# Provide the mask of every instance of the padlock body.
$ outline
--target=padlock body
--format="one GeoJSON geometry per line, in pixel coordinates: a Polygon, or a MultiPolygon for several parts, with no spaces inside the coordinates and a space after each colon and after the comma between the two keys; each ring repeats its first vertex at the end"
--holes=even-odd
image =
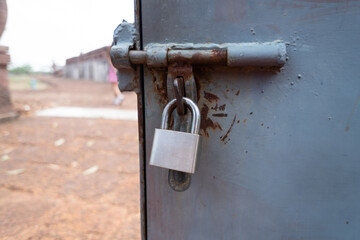
{"type": "Polygon", "coordinates": [[[155,129],[152,150],[150,160],[150,165],[179,171],[189,173],[194,173],[195,171],[199,150],[201,136],[197,134],[175,131],[163,129],[155,129]]]}

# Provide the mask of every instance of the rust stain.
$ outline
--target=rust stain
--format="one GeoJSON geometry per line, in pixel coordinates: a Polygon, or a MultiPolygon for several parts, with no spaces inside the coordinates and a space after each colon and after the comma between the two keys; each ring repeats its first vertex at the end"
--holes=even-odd
{"type": "Polygon", "coordinates": [[[227,61],[227,50],[223,49],[212,49],[210,55],[205,54],[200,50],[192,55],[190,59],[189,59],[192,63],[199,64],[211,64],[222,65],[226,65],[227,61]]]}
{"type": "Polygon", "coordinates": [[[230,141],[230,137],[229,139],[228,137],[232,129],[234,124],[235,124],[236,118],[237,115],[235,114],[234,118],[230,126],[225,135],[224,135],[220,137],[221,141],[223,141],[225,144],[230,141]]]}
{"type": "Polygon", "coordinates": [[[220,110],[218,111],[224,111],[226,107],[226,104],[225,104],[218,106],[218,103],[216,103],[215,107],[211,107],[212,110],[216,111],[220,110]]]}
{"type": "MultiPolygon", "coordinates": [[[[203,131],[204,132],[204,136],[208,137],[209,135],[207,129],[210,128],[214,130],[219,128],[222,132],[222,128],[221,125],[217,122],[213,121],[212,119],[208,117],[209,111],[209,106],[205,104],[203,104],[203,106],[201,110],[201,123],[200,127],[203,131]]],[[[223,111],[225,110],[226,106],[226,104],[220,105],[221,106],[218,105],[219,97],[212,93],[204,91],[204,97],[207,101],[211,103],[215,102],[215,106],[211,107],[211,110],[218,111],[218,110],[223,111]]],[[[226,117],[229,115],[226,113],[214,113],[210,115],[213,117],[226,117]]]]}
{"type": "Polygon", "coordinates": [[[219,64],[226,65],[227,61],[227,50],[223,49],[216,49],[212,50],[212,61],[219,64]]]}
{"type": "Polygon", "coordinates": [[[217,111],[218,111],[219,107],[218,108],[218,104],[217,101],[215,107],[211,107],[212,110],[217,111]]]}
{"type": "Polygon", "coordinates": [[[223,49],[213,49],[211,52],[213,57],[215,58],[219,58],[221,59],[225,58],[226,60],[227,56],[227,50],[223,49]]]}
{"type": "Polygon", "coordinates": [[[204,98],[208,100],[207,101],[211,102],[218,101],[219,99],[219,97],[214,94],[204,91],[204,98]]]}
{"type": "Polygon", "coordinates": [[[179,76],[183,77],[185,79],[191,78],[193,75],[193,73],[192,66],[188,64],[181,62],[176,62],[172,64],[171,64],[168,69],[168,74],[174,78],[178,77],[179,76]]]}
{"type": "Polygon", "coordinates": [[[178,52],[176,53],[171,56],[172,58],[172,62],[177,63],[181,62],[182,63],[187,62],[188,60],[188,58],[187,58],[180,53],[182,52],[178,52]]]}
{"type": "Polygon", "coordinates": [[[247,121],[246,117],[243,121],[243,122],[245,125],[247,121]]]}
{"type": "Polygon", "coordinates": [[[222,104],[224,105],[219,106],[219,110],[222,111],[224,111],[226,107],[226,104],[222,104]]]}
{"type": "Polygon", "coordinates": [[[235,95],[238,96],[240,94],[240,90],[238,90],[235,95]]]}
{"type": "Polygon", "coordinates": [[[202,64],[207,65],[211,64],[222,65],[226,65],[227,61],[227,50],[225,49],[217,49],[209,50],[205,51],[200,49],[195,49],[191,50],[180,51],[176,50],[170,50],[168,57],[168,62],[173,63],[181,63],[202,64]]]}
{"type": "Polygon", "coordinates": [[[166,82],[164,78],[165,77],[161,75],[163,74],[157,74],[156,72],[152,72],[152,76],[153,88],[154,92],[157,93],[158,97],[158,102],[162,105],[166,104],[168,101],[168,99],[166,87],[166,82]]]}
{"type": "Polygon", "coordinates": [[[237,124],[241,123],[240,122],[240,120],[237,120],[237,124]]]}
{"type": "Polygon", "coordinates": [[[203,106],[201,109],[201,120],[200,127],[203,131],[204,132],[204,136],[208,137],[209,135],[207,129],[210,128],[214,130],[218,128],[218,129],[222,130],[222,128],[218,122],[214,122],[212,119],[208,118],[209,108],[207,105],[203,104],[203,106]]]}
{"type": "Polygon", "coordinates": [[[216,114],[212,114],[212,116],[217,117],[226,117],[229,115],[225,113],[218,113],[216,114]]]}

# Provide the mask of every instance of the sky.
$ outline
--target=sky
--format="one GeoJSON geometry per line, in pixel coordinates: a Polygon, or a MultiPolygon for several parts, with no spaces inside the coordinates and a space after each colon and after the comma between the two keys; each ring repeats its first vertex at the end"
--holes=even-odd
{"type": "Polygon", "coordinates": [[[129,22],[134,22],[134,0],[7,0],[8,12],[8,17],[5,30],[0,40],[0,45],[8,46],[11,59],[11,63],[10,68],[29,64],[37,71],[50,71],[53,61],[58,65],[64,65],[66,59],[111,44],[113,32],[117,25],[121,23],[123,19],[129,22]]]}

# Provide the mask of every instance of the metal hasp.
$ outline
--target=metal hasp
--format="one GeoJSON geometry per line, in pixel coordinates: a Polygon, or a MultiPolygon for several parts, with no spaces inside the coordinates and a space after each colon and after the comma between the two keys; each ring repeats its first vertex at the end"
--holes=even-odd
{"type": "Polygon", "coordinates": [[[164,44],[149,44],[144,48],[147,50],[135,50],[136,36],[136,30],[134,24],[123,22],[114,30],[114,38],[110,53],[113,66],[118,70],[117,74],[119,81],[118,85],[121,91],[132,91],[139,92],[139,78],[136,70],[137,65],[145,65],[151,68],[165,68],[169,67],[173,64],[181,62],[190,65],[216,65],[232,67],[257,66],[260,67],[280,67],[284,65],[286,61],[286,44],[279,40],[263,43],[232,43],[216,44],[212,43],[200,44],[187,43],[183,44],[172,43],[164,44]]]}
{"type": "Polygon", "coordinates": [[[200,44],[187,43],[183,44],[172,43],[164,44],[149,44],[144,48],[147,50],[135,50],[136,36],[136,30],[134,24],[123,22],[114,31],[114,38],[110,53],[113,66],[117,69],[118,83],[120,91],[132,91],[139,92],[139,81],[137,65],[145,65],[150,68],[166,68],[177,63],[185,63],[189,65],[215,65],[233,67],[258,66],[259,67],[282,67],[286,61],[286,44],[279,40],[271,42],[259,43],[232,43],[216,44],[212,43],[200,44]]]}

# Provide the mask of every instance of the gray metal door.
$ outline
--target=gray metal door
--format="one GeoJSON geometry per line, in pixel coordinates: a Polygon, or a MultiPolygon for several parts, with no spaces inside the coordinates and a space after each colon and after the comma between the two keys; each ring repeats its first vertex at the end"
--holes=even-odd
{"type": "Polygon", "coordinates": [[[144,66],[143,91],[145,156],[143,189],[144,211],[143,235],[150,239],[328,239],[360,239],[360,53],[359,49],[360,31],[360,1],[300,0],[252,0],[202,0],[196,1],[182,0],[149,0],[141,2],[141,18],[139,1],[137,11],[141,27],[142,45],[144,49],[151,43],[236,43],[284,41],[287,46],[287,61],[283,68],[204,66],[193,65],[198,97],[197,102],[201,112],[202,149],[196,172],[191,179],[191,185],[186,191],[176,192],[168,186],[168,170],[149,165],[154,129],[160,127],[162,110],[169,99],[166,84],[152,69],[144,66]]]}

